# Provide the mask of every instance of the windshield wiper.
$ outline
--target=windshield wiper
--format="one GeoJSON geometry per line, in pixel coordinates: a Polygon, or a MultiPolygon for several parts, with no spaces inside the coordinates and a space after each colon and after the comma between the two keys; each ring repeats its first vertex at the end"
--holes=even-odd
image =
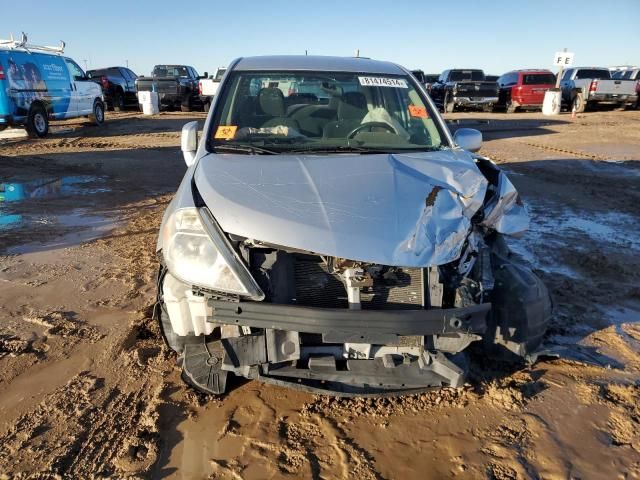
{"type": "Polygon", "coordinates": [[[379,153],[388,153],[385,151],[356,146],[322,145],[324,146],[310,146],[305,148],[293,149],[287,149],[282,153],[317,153],[315,152],[324,153],[341,153],[350,152],[374,154],[379,153]]]}
{"type": "Polygon", "coordinates": [[[249,144],[229,144],[219,145],[221,144],[213,146],[214,151],[219,152],[238,152],[250,154],[268,154],[272,155],[281,153],[280,151],[268,149],[263,147],[258,146],[249,144]]]}

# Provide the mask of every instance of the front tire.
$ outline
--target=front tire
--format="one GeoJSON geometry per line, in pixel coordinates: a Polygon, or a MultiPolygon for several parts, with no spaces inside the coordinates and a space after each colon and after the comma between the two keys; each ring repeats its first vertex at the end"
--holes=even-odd
{"type": "Polygon", "coordinates": [[[45,108],[40,105],[36,105],[31,108],[27,119],[26,128],[29,136],[33,137],[44,138],[48,134],[49,126],[48,116],[45,108]]]}
{"type": "Polygon", "coordinates": [[[105,113],[105,108],[103,102],[99,100],[95,100],[93,108],[92,113],[89,117],[92,122],[96,125],[101,126],[104,122],[105,116],[104,111],[105,113]]]}

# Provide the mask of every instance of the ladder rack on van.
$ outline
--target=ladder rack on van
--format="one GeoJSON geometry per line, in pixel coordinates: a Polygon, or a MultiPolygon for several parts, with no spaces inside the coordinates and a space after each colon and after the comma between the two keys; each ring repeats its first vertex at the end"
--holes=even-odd
{"type": "Polygon", "coordinates": [[[40,46],[27,43],[27,36],[23,31],[20,40],[15,40],[12,33],[10,36],[11,38],[8,40],[4,40],[0,39],[0,48],[19,49],[25,50],[30,53],[32,51],[41,51],[51,53],[55,53],[60,55],[64,53],[65,43],[66,42],[62,41],[59,47],[49,46],[40,46]]]}

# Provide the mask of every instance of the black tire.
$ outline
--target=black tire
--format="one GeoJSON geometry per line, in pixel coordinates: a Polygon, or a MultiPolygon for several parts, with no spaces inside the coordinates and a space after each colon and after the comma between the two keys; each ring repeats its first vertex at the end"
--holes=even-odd
{"type": "Polygon", "coordinates": [[[446,113],[453,113],[455,109],[455,104],[452,100],[451,102],[449,94],[446,94],[444,98],[443,105],[443,111],[446,113]]]}
{"type": "Polygon", "coordinates": [[[92,113],[89,117],[92,122],[96,125],[100,126],[104,123],[105,115],[105,107],[103,102],[99,100],[95,100],[93,108],[92,113]]]}
{"type": "Polygon", "coordinates": [[[49,126],[48,116],[45,108],[41,105],[33,105],[30,110],[27,118],[26,129],[30,137],[44,138],[48,134],[49,126]]]}
{"type": "Polygon", "coordinates": [[[112,103],[113,109],[114,111],[119,112],[123,111],[125,107],[124,102],[124,97],[121,91],[116,91],[113,97],[112,103]]]}
{"type": "Polygon", "coordinates": [[[572,101],[571,108],[572,112],[574,109],[576,113],[583,113],[586,109],[587,103],[581,93],[577,93],[579,94],[576,94],[572,101]]]}

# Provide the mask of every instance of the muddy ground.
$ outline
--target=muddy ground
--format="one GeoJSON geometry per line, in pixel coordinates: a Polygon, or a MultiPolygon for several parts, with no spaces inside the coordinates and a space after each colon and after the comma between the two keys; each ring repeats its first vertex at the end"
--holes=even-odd
{"type": "Polygon", "coordinates": [[[561,357],[515,368],[492,361],[477,362],[467,386],[396,399],[339,399],[302,393],[254,382],[236,382],[224,398],[206,397],[187,388],[150,315],[155,293],[155,238],[162,214],[185,170],[178,147],[181,124],[194,119],[204,122],[204,114],[163,114],[150,119],[134,113],[113,114],[101,129],[77,120],[57,125],[48,139],[0,138],[0,178],[5,187],[0,204],[0,477],[17,478],[297,478],[430,479],[443,478],[548,479],[640,479],[640,111],[585,113],[572,120],[567,114],[550,119],[537,114],[449,114],[452,127],[468,126],[484,131],[483,153],[503,165],[526,200],[533,218],[530,234],[511,243],[515,251],[532,263],[552,292],[556,313],[545,345],[561,357]]]}

